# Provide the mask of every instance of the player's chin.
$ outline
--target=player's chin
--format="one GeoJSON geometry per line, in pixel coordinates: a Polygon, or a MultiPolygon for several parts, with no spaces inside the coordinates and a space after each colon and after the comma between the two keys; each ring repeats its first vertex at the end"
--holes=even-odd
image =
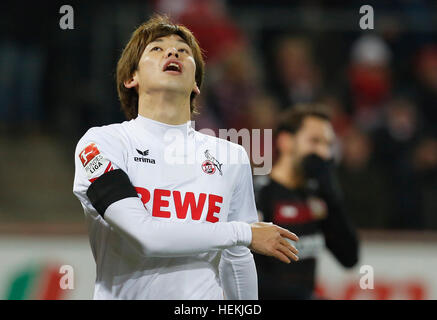
{"type": "Polygon", "coordinates": [[[175,81],[163,81],[157,86],[160,90],[175,93],[181,94],[185,94],[190,95],[191,91],[190,87],[189,87],[183,83],[175,81]]]}
{"type": "Polygon", "coordinates": [[[180,91],[187,91],[190,86],[190,82],[186,79],[182,77],[168,76],[170,77],[165,77],[161,79],[160,84],[164,87],[175,90],[180,91]]]}

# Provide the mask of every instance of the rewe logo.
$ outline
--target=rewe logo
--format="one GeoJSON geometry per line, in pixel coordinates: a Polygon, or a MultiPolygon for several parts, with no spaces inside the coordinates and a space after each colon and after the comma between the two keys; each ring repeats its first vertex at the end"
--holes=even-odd
{"type": "Polygon", "coordinates": [[[155,160],[154,159],[144,158],[149,155],[149,150],[145,150],[143,151],[136,149],[136,150],[139,154],[143,156],[144,157],[134,157],[134,161],[139,162],[143,162],[148,163],[155,164],[155,160]]]}
{"type": "Polygon", "coordinates": [[[221,208],[219,205],[223,203],[223,197],[212,194],[200,193],[196,196],[194,192],[188,192],[184,193],[177,190],[155,189],[152,192],[145,188],[139,187],[135,187],[137,193],[140,197],[141,201],[145,206],[153,198],[152,212],[152,216],[163,218],[170,218],[175,215],[179,219],[186,219],[189,214],[191,215],[191,220],[200,220],[205,210],[205,220],[212,223],[215,223],[219,221],[219,215],[221,208]],[[170,207],[170,202],[173,202],[175,212],[173,213],[168,210],[170,207]]]}

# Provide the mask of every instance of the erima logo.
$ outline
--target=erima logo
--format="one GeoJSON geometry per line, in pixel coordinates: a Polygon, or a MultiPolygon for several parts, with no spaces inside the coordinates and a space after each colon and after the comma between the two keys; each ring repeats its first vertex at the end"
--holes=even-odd
{"type": "Polygon", "coordinates": [[[136,150],[139,154],[143,156],[143,157],[134,157],[134,161],[139,162],[143,162],[148,163],[155,164],[155,160],[154,159],[144,158],[149,155],[149,150],[145,150],[143,151],[136,149],[136,150]]]}
{"type": "Polygon", "coordinates": [[[149,154],[149,150],[141,151],[137,149],[136,149],[138,153],[144,156],[147,156],[149,154]]]}

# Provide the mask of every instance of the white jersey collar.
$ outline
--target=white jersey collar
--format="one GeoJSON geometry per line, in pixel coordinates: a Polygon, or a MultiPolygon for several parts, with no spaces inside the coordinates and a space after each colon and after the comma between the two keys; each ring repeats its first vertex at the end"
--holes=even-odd
{"type": "Polygon", "coordinates": [[[143,116],[139,115],[134,120],[139,126],[156,135],[160,137],[163,137],[170,132],[175,132],[174,130],[180,131],[184,136],[189,134],[194,131],[191,125],[191,119],[185,123],[178,125],[174,125],[168,124],[147,118],[143,116]]]}

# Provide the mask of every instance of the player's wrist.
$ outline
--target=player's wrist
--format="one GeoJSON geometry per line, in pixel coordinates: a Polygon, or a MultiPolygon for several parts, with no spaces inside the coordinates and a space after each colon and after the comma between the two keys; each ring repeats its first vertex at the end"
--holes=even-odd
{"type": "Polygon", "coordinates": [[[252,232],[251,227],[248,223],[239,221],[232,221],[231,223],[234,227],[234,228],[236,235],[237,240],[236,241],[236,245],[249,247],[248,246],[251,244],[252,240],[252,232]]]}

